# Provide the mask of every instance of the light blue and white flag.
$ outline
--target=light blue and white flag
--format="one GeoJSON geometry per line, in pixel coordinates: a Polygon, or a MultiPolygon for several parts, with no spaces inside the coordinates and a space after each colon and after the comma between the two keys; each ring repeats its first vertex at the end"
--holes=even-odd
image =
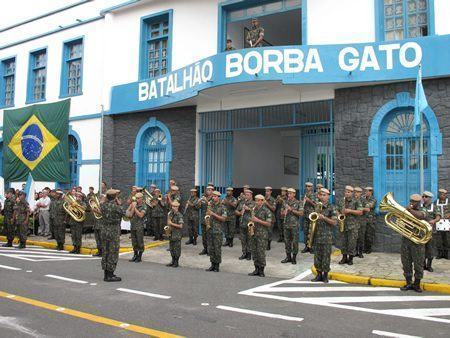
{"type": "Polygon", "coordinates": [[[421,66],[420,64],[417,77],[416,86],[415,104],[414,117],[414,126],[416,130],[420,128],[421,122],[421,115],[424,110],[428,107],[428,103],[425,94],[424,89],[422,83],[422,71],[421,66]]]}

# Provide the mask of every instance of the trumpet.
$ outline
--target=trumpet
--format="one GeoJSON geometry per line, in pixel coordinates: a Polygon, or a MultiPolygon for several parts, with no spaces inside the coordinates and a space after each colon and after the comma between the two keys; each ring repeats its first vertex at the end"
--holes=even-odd
{"type": "Polygon", "coordinates": [[[98,220],[102,218],[102,214],[101,213],[99,200],[97,196],[98,195],[93,195],[89,200],[89,204],[93,213],[94,217],[98,220]]]}
{"type": "Polygon", "coordinates": [[[345,222],[346,216],[343,214],[339,214],[338,217],[339,230],[340,232],[344,232],[345,228],[345,222]]]}
{"type": "Polygon", "coordinates": [[[85,218],[86,208],[79,204],[77,200],[72,196],[72,195],[68,194],[64,196],[63,209],[77,222],[81,222],[85,220],[85,218]]]}

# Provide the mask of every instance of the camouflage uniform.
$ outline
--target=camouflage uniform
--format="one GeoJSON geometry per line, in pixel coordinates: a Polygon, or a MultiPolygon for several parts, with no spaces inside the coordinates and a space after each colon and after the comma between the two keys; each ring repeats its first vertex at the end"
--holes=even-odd
{"type": "MultiPolygon", "coordinates": [[[[267,236],[268,242],[272,241],[273,235],[273,228],[275,220],[275,217],[274,212],[273,212],[266,206],[267,208],[270,212],[272,216],[271,219],[271,225],[268,229],[268,238],[267,236]]],[[[272,196],[271,195],[267,201],[271,207],[276,207],[276,202],[274,197],[272,196]]],[[[269,247],[268,248],[269,250],[269,247]]]]}
{"type": "MultiPolygon", "coordinates": [[[[210,228],[208,232],[208,253],[210,257],[210,262],[213,264],[221,264],[221,250],[223,233],[222,230],[223,226],[223,222],[220,221],[213,217],[210,217],[210,228]]],[[[227,217],[227,213],[225,208],[220,201],[215,204],[211,201],[210,209],[216,214],[223,217],[227,217]]]]}
{"type": "Polygon", "coordinates": [[[66,215],[67,215],[65,210],[63,207],[64,201],[61,197],[60,199],[55,199],[54,204],[54,228],[55,238],[60,249],[62,250],[65,242],[66,224],[65,219],[66,221],[66,215]]]}
{"type": "Polygon", "coordinates": [[[21,246],[25,246],[27,238],[29,225],[29,220],[27,216],[29,211],[29,203],[25,200],[19,200],[14,206],[13,208],[15,212],[16,232],[19,238],[21,246]]]}
{"type": "Polygon", "coordinates": [[[206,228],[206,224],[204,220],[204,218],[206,214],[207,206],[208,202],[210,202],[212,197],[206,197],[206,195],[205,195],[200,207],[201,213],[201,222],[202,238],[202,242],[204,253],[208,252],[208,235],[209,231],[206,228]]]}
{"type": "Polygon", "coordinates": [[[193,243],[195,239],[195,244],[198,236],[198,231],[199,209],[199,198],[196,196],[191,196],[188,201],[191,205],[188,206],[185,212],[184,217],[186,218],[188,227],[188,233],[190,238],[190,240],[191,238],[193,243]]]}
{"type": "Polygon", "coordinates": [[[140,252],[144,252],[144,232],[145,218],[145,214],[147,210],[147,207],[145,203],[140,204],[142,205],[136,205],[136,209],[140,212],[144,212],[144,217],[138,217],[135,213],[130,220],[131,225],[130,227],[131,233],[131,237],[133,249],[136,253],[136,251],[140,252]]]}
{"type": "Polygon", "coordinates": [[[236,204],[237,203],[237,199],[233,196],[226,196],[224,199],[230,202],[228,204],[224,204],[227,214],[227,219],[225,223],[224,224],[224,231],[225,239],[226,237],[228,243],[232,242],[233,239],[235,234],[236,224],[236,216],[235,211],[237,206],[235,207],[229,204],[230,203],[236,204]]]}
{"type": "MultiPolygon", "coordinates": [[[[178,263],[178,260],[181,254],[181,245],[182,233],[182,229],[171,227],[170,230],[171,230],[169,240],[169,247],[172,258],[172,259],[178,263]]],[[[183,216],[179,211],[174,214],[174,212],[170,210],[170,213],[168,217],[170,217],[172,222],[176,224],[182,225],[184,224],[183,217],[183,216]]]]}
{"type": "MultiPolygon", "coordinates": [[[[242,251],[243,255],[247,255],[249,260],[251,255],[250,246],[250,238],[248,234],[248,222],[250,221],[251,215],[251,211],[245,211],[241,217],[240,218],[240,238],[242,247],[242,251]]],[[[255,206],[255,202],[252,200],[248,200],[250,201],[243,200],[239,206],[238,205],[238,210],[239,212],[243,211],[243,206],[245,205],[251,209],[255,206]]]]}
{"type": "MultiPolygon", "coordinates": [[[[362,258],[362,254],[364,251],[364,245],[366,233],[367,225],[367,220],[368,218],[366,213],[364,212],[362,216],[357,216],[358,228],[357,249],[356,249],[358,256],[360,253],[362,258]]],[[[360,203],[360,204],[362,208],[366,208],[367,206],[366,207],[367,202],[365,198],[361,197],[361,198],[356,200],[360,203]]]]}
{"type": "Polygon", "coordinates": [[[102,269],[106,271],[114,272],[118,261],[120,245],[121,220],[125,213],[124,209],[113,201],[108,201],[101,204],[101,211],[103,220],[102,237],[103,241],[102,260],[102,269]]]}
{"type": "MultiPolygon", "coordinates": [[[[80,222],[75,221],[71,216],[67,215],[68,219],[68,223],[70,227],[72,241],[73,245],[77,250],[81,249],[82,241],[82,235],[84,223],[84,221],[80,222]]],[[[86,208],[86,204],[82,201],[77,201],[80,205],[86,208]]]]}
{"type": "Polygon", "coordinates": [[[259,38],[261,33],[264,34],[264,28],[263,28],[260,26],[256,27],[252,27],[251,30],[248,31],[246,41],[251,41],[252,45],[252,47],[262,47],[263,45],[262,41],[256,45],[255,44],[256,42],[259,38]]]}
{"type": "MultiPolygon", "coordinates": [[[[285,250],[288,257],[292,254],[295,256],[298,254],[299,229],[299,217],[290,212],[289,211],[286,217],[285,215],[284,228],[285,250]]],[[[294,199],[286,201],[285,207],[286,209],[286,205],[290,206],[292,210],[299,211],[303,210],[303,208],[298,200],[294,198],[294,199]]]]}
{"type": "MultiPolygon", "coordinates": [[[[438,253],[437,259],[444,258],[448,258],[448,243],[449,235],[447,231],[439,231],[434,235],[432,235],[436,238],[436,242],[438,253]]],[[[445,215],[449,214],[450,212],[450,204],[448,200],[442,201],[438,199],[436,202],[436,206],[439,207],[440,215],[441,215],[441,219],[445,219],[445,215]]]]}
{"type": "MultiPolygon", "coordinates": [[[[93,216],[93,227],[94,235],[98,252],[101,256],[102,244],[101,232],[102,224],[102,218],[98,219],[93,216]]],[[[92,193],[93,194],[89,193],[87,197],[89,201],[96,194],[92,193]]],[[[100,197],[98,193],[97,195],[98,199],[101,200],[101,195],[100,197]]]]}
{"type": "Polygon", "coordinates": [[[49,227],[50,233],[54,238],[54,219],[55,211],[54,209],[55,199],[53,196],[49,195],[50,200],[49,211],[49,227]]]}
{"type": "MultiPolygon", "coordinates": [[[[358,216],[347,214],[346,216],[344,230],[342,234],[342,241],[341,250],[343,255],[355,256],[358,236],[359,225],[358,220],[358,216]]],[[[343,209],[359,210],[363,210],[360,202],[353,198],[349,200],[345,198],[340,200],[338,208],[340,213],[343,213],[343,209]]]]}
{"type": "MultiPolygon", "coordinates": [[[[266,266],[266,251],[269,232],[268,228],[259,223],[255,223],[254,234],[251,238],[251,248],[252,256],[254,263],[255,267],[259,267],[262,268],[266,266]]],[[[272,223],[273,219],[273,214],[271,210],[265,205],[260,208],[256,207],[254,211],[254,215],[259,219],[272,223]]]]}
{"type": "Polygon", "coordinates": [[[165,215],[164,203],[163,201],[159,201],[157,200],[156,204],[152,209],[152,215],[154,230],[155,237],[153,238],[156,240],[162,240],[163,238],[163,230],[164,226],[163,222],[165,215]]]}
{"type": "MultiPolygon", "coordinates": [[[[432,259],[436,256],[437,252],[437,245],[436,240],[437,236],[436,225],[433,225],[432,228],[433,228],[432,237],[425,245],[425,258],[428,259],[432,259]]],[[[440,215],[440,208],[437,208],[435,204],[431,204],[427,206],[423,206],[427,211],[427,217],[425,220],[429,222],[429,221],[433,220],[438,216],[436,215],[440,215]]]]}
{"type": "Polygon", "coordinates": [[[283,225],[284,217],[281,216],[281,211],[283,208],[283,206],[286,201],[286,196],[282,197],[280,194],[280,198],[277,198],[276,203],[276,212],[275,210],[277,226],[279,233],[279,238],[278,242],[280,242],[284,241],[284,232],[283,225]]]}
{"type": "Polygon", "coordinates": [[[12,197],[10,198],[6,198],[4,204],[4,224],[5,234],[7,238],[8,244],[8,245],[12,245],[12,243],[14,239],[14,224],[13,217],[15,201],[12,197]]]}
{"type": "Polygon", "coordinates": [[[374,196],[370,196],[369,198],[364,197],[363,199],[365,202],[366,208],[370,208],[370,212],[366,214],[366,221],[367,219],[366,228],[365,239],[364,244],[364,248],[366,253],[370,253],[375,239],[375,232],[376,216],[375,211],[377,203],[377,201],[374,196]]]}
{"type": "MultiPolygon", "coordinates": [[[[332,248],[333,232],[333,226],[329,224],[322,220],[317,221],[316,229],[313,241],[314,257],[314,265],[319,272],[324,272],[326,273],[330,271],[330,260],[332,248]]],[[[323,205],[322,211],[320,213],[326,217],[333,219],[337,219],[337,212],[335,207],[330,203],[326,204],[328,205],[323,205]]]]}
{"type": "MultiPolygon", "coordinates": [[[[313,212],[315,211],[315,206],[309,202],[305,202],[303,207],[304,209],[303,230],[302,228],[304,235],[304,241],[306,246],[309,236],[309,232],[311,224],[309,219],[309,215],[313,212]]],[[[304,195],[313,201],[317,201],[315,195],[312,191],[307,193],[304,195]]]]}

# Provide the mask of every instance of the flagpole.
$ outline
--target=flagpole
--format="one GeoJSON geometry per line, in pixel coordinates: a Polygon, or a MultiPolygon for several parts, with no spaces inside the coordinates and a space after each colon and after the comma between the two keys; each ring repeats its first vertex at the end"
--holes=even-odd
{"type": "Polygon", "coordinates": [[[101,123],[100,142],[100,162],[99,171],[100,169],[99,176],[99,186],[98,190],[99,192],[99,196],[101,195],[102,183],[103,179],[102,175],[103,167],[103,134],[104,114],[104,107],[102,103],[101,108],[101,123]]]}
{"type": "MultiPolygon", "coordinates": [[[[424,146],[423,142],[424,142],[423,138],[424,138],[422,125],[423,113],[421,109],[419,109],[420,119],[420,126],[419,124],[420,132],[420,147],[419,151],[420,165],[420,192],[421,194],[425,190],[424,185],[424,146]]],[[[420,79],[422,78],[422,66],[420,63],[419,67],[420,79]]],[[[415,94],[418,95],[418,93],[415,94]]]]}

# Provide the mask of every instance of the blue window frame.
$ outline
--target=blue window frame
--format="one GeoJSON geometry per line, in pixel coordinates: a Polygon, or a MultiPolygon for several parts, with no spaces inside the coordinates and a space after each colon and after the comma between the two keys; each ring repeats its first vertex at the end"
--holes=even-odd
{"type": "Polygon", "coordinates": [[[139,77],[140,79],[157,77],[165,74],[171,70],[171,50],[172,28],[172,10],[163,12],[148,16],[141,19],[141,47],[140,56],[139,77]]]}
{"type": "Polygon", "coordinates": [[[65,97],[77,95],[81,95],[82,93],[83,58],[83,38],[78,38],[64,43],[63,48],[62,65],[61,76],[60,97],[65,97]]]}
{"type": "Polygon", "coordinates": [[[0,175],[2,178],[4,174],[3,171],[3,141],[1,141],[0,144],[0,175]]]}
{"type": "Polygon", "coordinates": [[[45,101],[46,97],[46,88],[47,66],[47,48],[36,51],[30,53],[29,64],[29,73],[28,82],[27,99],[26,103],[32,103],[36,102],[45,101]]]}
{"type": "Polygon", "coordinates": [[[10,107],[14,106],[15,86],[15,77],[16,61],[15,56],[1,61],[0,76],[0,107],[4,108],[6,107],[10,107]]]}
{"type": "Polygon", "coordinates": [[[73,187],[78,186],[79,178],[79,169],[81,157],[81,151],[80,146],[78,140],[78,135],[69,134],[68,138],[69,152],[69,158],[70,180],[68,183],[59,183],[57,188],[64,189],[70,189],[73,187]]]}
{"type": "Polygon", "coordinates": [[[409,38],[415,38],[425,36],[434,35],[434,0],[378,0],[376,12],[379,17],[376,21],[379,26],[378,33],[379,40],[397,40],[409,38]]]}

